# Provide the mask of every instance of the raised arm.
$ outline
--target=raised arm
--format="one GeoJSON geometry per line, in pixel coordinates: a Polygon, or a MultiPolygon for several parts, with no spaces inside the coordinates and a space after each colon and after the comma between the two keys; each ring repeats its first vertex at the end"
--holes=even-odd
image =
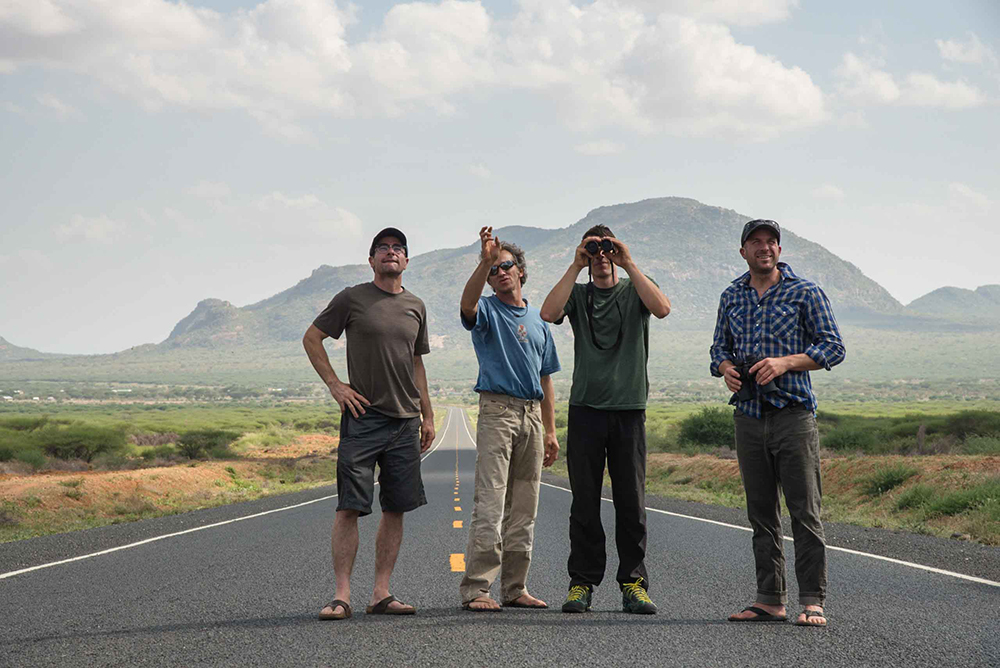
{"type": "Polygon", "coordinates": [[[615,246],[615,252],[610,256],[613,263],[619,266],[628,273],[629,277],[636,289],[641,301],[650,312],[659,319],[665,318],[671,312],[671,305],[669,300],[664,294],[659,287],[640,271],[631,255],[627,245],[615,238],[609,238],[615,246]]]}
{"type": "Polygon", "coordinates": [[[584,268],[588,267],[592,257],[584,247],[586,239],[576,249],[574,260],[564,275],[548,294],[540,310],[542,319],[551,323],[559,321],[564,315],[564,308],[572,293],[573,288],[580,273],[584,268]]]}
{"type": "Polygon", "coordinates": [[[492,227],[484,227],[480,229],[481,249],[480,261],[465,285],[461,299],[461,314],[469,323],[475,323],[478,311],[478,301],[484,289],[491,268],[498,258],[500,249],[499,240],[492,236],[492,227]]]}

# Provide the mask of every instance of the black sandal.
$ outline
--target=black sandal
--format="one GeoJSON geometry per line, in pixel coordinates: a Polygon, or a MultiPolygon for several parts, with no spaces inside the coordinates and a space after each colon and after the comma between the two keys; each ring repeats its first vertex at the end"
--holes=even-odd
{"type": "Polygon", "coordinates": [[[749,606],[740,612],[751,611],[757,616],[750,618],[734,618],[730,617],[727,621],[734,622],[783,622],[787,621],[787,616],[780,616],[769,613],[765,610],[755,606],[749,606]]]}

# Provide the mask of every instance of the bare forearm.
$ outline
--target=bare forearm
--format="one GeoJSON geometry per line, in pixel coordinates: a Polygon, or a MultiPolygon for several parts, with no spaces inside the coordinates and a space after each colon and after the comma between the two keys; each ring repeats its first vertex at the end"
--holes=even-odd
{"type": "Polygon", "coordinates": [[[806,354],[802,353],[781,358],[787,366],[787,371],[812,371],[824,368],[817,363],[810,357],[806,354]]]}
{"type": "Polygon", "coordinates": [[[478,301],[485,287],[491,266],[486,260],[482,260],[476,268],[466,283],[461,299],[461,311],[467,320],[474,320],[476,316],[478,307],[478,301]]]}
{"type": "Polygon", "coordinates": [[[670,313],[671,309],[670,301],[656,285],[638,269],[637,265],[633,262],[623,267],[628,274],[641,300],[648,310],[658,318],[664,318],[670,313]]]}
{"type": "Polygon", "coordinates": [[[541,405],[543,427],[545,434],[554,434],[556,429],[555,424],[554,401],[554,389],[552,381],[549,376],[544,376],[540,379],[543,391],[543,397],[541,405]]]}
{"type": "Polygon", "coordinates": [[[306,336],[303,340],[303,345],[311,364],[325,384],[329,386],[340,381],[332,367],[328,355],[321,339],[306,336]]]}
{"type": "Polygon", "coordinates": [[[548,322],[553,322],[558,319],[570,297],[578,275],[582,269],[575,264],[569,268],[561,279],[553,288],[547,296],[541,308],[541,317],[548,322]]]}
{"type": "Polygon", "coordinates": [[[414,363],[415,380],[417,384],[420,395],[420,407],[422,418],[433,420],[433,412],[432,405],[430,400],[426,372],[421,356],[414,356],[414,363]]]}

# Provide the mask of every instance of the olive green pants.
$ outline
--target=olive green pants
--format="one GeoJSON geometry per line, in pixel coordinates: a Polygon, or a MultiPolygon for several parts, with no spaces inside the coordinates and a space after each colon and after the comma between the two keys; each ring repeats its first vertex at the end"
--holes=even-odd
{"type": "Polygon", "coordinates": [[[526,581],[530,563],[543,457],[543,429],[541,419],[540,402],[483,392],[480,396],[477,430],[477,456],[474,505],[466,554],[466,572],[459,586],[463,604],[488,593],[493,582],[500,575],[502,603],[514,600],[526,593],[526,581]]]}

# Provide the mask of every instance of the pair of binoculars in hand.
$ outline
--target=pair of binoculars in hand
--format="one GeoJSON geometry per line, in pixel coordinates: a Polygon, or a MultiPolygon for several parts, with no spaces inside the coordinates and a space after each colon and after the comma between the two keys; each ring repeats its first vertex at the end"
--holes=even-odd
{"type": "Polygon", "coordinates": [[[737,394],[738,401],[750,401],[761,394],[767,394],[776,391],[776,387],[773,380],[763,385],[759,385],[755,379],[755,374],[750,374],[750,369],[760,360],[755,358],[751,358],[742,363],[735,364],[740,376],[741,386],[737,394]]]}
{"type": "Polygon", "coordinates": [[[588,241],[585,245],[586,251],[592,255],[596,255],[601,250],[607,253],[611,253],[615,252],[615,247],[612,241],[607,238],[603,238],[599,241],[588,241]]]}

